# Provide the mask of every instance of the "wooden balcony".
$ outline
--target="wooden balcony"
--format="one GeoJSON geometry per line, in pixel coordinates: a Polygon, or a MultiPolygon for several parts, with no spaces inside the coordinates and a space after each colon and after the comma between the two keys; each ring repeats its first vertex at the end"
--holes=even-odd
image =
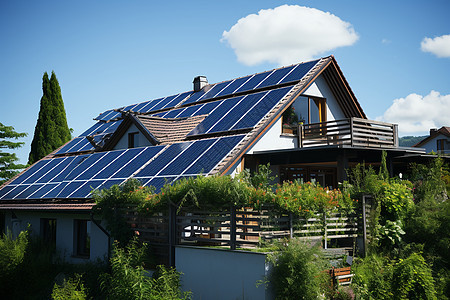
{"type": "Polygon", "coordinates": [[[354,147],[389,148],[398,147],[398,125],[358,118],[349,118],[351,119],[335,120],[326,122],[309,124],[303,125],[299,125],[298,134],[298,144],[300,148],[317,146],[332,145],[348,145],[354,147]]]}

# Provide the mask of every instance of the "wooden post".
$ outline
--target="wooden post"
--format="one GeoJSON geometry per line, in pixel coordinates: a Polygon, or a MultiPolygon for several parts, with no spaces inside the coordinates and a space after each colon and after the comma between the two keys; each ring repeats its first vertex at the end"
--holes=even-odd
{"type": "Polygon", "coordinates": [[[177,232],[176,231],[176,207],[172,205],[169,205],[169,226],[168,230],[169,248],[169,265],[173,267],[175,267],[175,249],[177,237],[176,236],[177,232]]]}
{"type": "Polygon", "coordinates": [[[290,236],[291,240],[294,236],[293,221],[293,215],[291,211],[289,214],[289,222],[290,236]]]}
{"type": "Polygon", "coordinates": [[[327,227],[326,212],[323,213],[324,230],[324,249],[327,249],[327,227]]]}
{"type": "Polygon", "coordinates": [[[366,219],[366,195],[363,195],[362,200],[362,211],[363,229],[363,254],[364,258],[366,256],[367,242],[367,238],[366,219]]]}
{"type": "Polygon", "coordinates": [[[298,142],[299,148],[303,148],[303,141],[304,129],[304,125],[302,124],[299,125],[298,134],[299,135],[298,142]]]}
{"type": "Polygon", "coordinates": [[[393,145],[394,147],[398,147],[399,146],[398,133],[398,124],[393,124],[393,145]]]}
{"type": "Polygon", "coordinates": [[[234,206],[231,206],[230,211],[230,249],[232,250],[236,250],[236,210],[234,206]]]}

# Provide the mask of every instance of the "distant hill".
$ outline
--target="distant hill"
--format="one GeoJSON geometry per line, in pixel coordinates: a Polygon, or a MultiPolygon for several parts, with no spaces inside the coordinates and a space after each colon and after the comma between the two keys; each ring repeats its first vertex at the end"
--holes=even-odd
{"type": "Polygon", "coordinates": [[[400,137],[399,140],[399,146],[404,147],[411,147],[424,139],[429,136],[425,135],[427,136],[408,136],[400,137]]]}

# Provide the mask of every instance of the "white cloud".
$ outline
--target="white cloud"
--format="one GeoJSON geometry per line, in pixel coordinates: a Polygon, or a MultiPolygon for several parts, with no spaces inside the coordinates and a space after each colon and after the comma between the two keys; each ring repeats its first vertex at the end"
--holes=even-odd
{"type": "Polygon", "coordinates": [[[450,57],[450,34],[448,35],[443,35],[432,39],[427,37],[424,38],[421,43],[421,50],[425,52],[429,52],[441,58],[444,57],[450,57]]]}
{"type": "Polygon", "coordinates": [[[416,94],[411,94],[404,98],[395,99],[390,107],[386,111],[383,116],[376,118],[379,120],[397,124],[399,124],[399,129],[400,135],[423,135],[428,133],[430,128],[437,128],[450,125],[450,94],[446,95],[441,95],[439,92],[432,90],[428,95],[424,96],[416,94]]]}
{"type": "Polygon", "coordinates": [[[293,5],[284,5],[271,9],[261,10],[256,14],[251,14],[241,19],[228,31],[224,31],[221,41],[226,42],[233,48],[237,56],[238,61],[246,65],[254,65],[264,62],[276,63],[280,65],[285,65],[312,59],[317,56],[339,47],[349,46],[355,43],[359,37],[351,24],[330,13],[312,8],[293,5]]]}

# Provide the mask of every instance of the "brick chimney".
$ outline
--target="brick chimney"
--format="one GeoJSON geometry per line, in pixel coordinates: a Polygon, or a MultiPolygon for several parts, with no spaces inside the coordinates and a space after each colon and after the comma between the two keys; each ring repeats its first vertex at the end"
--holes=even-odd
{"type": "Polygon", "coordinates": [[[430,131],[430,136],[436,133],[438,130],[437,128],[431,128],[430,131]]]}

